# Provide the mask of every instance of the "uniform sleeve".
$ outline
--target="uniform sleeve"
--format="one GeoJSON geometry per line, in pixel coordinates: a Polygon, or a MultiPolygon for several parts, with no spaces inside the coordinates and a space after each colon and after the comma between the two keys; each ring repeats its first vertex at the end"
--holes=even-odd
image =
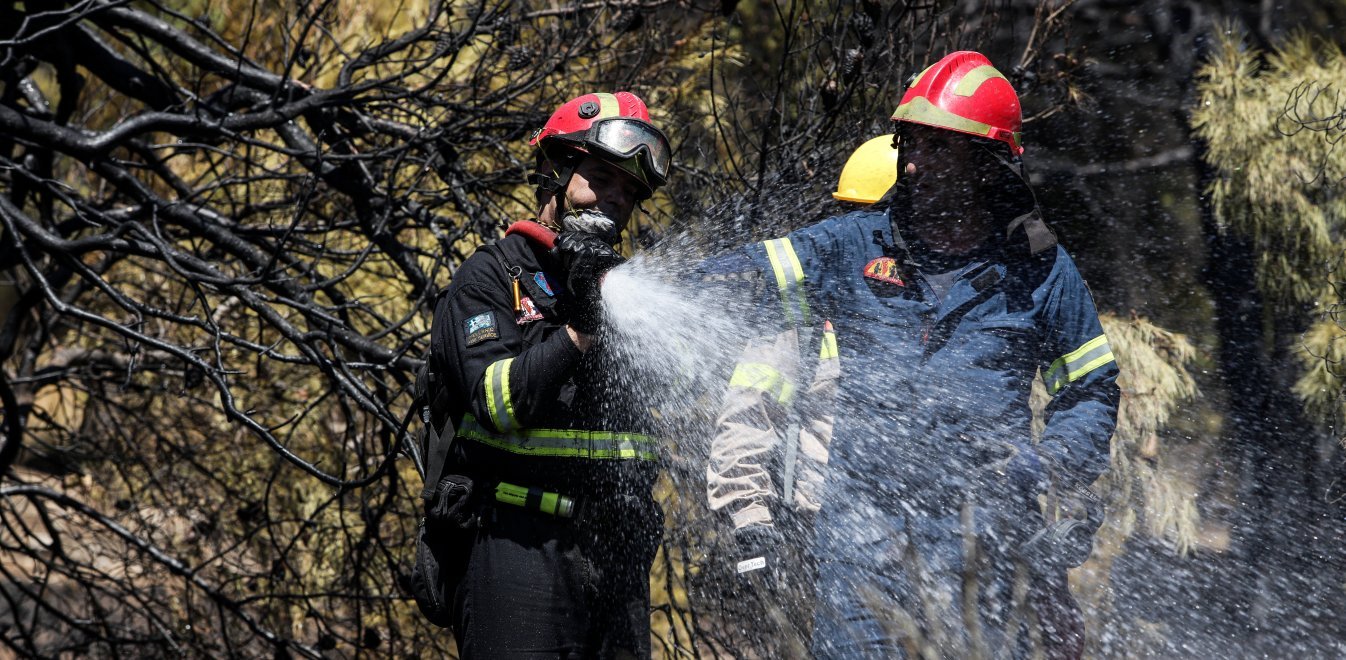
{"type": "Polygon", "coordinates": [[[821,257],[817,255],[813,238],[806,229],[781,238],[768,240],[754,246],[748,253],[765,273],[764,280],[772,293],[764,298],[764,312],[775,317],[780,328],[810,327],[818,322],[814,315],[818,310],[816,273],[820,264],[821,257]]]}
{"type": "Polygon", "coordinates": [[[554,333],[544,341],[526,349],[515,319],[512,289],[506,275],[492,271],[483,274],[479,269],[488,267],[479,260],[471,270],[466,263],[457,275],[464,283],[446,293],[437,306],[432,343],[436,355],[442,356],[440,367],[453,391],[465,394],[465,410],[489,428],[501,433],[531,426],[545,405],[555,401],[561,388],[571,375],[582,354],[564,331],[554,333]]]}
{"type": "Polygon", "coordinates": [[[1110,439],[1115,429],[1120,392],[1116,383],[1118,368],[1091,296],[1073,262],[1061,250],[1045,310],[1047,330],[1039,368],[1051,400],[1045,411],[1046,424],[1038,449],[1056,468],[1058,476],[1075,483],[1090,484],[1108,467],[1110,439]]]}
{"type": "Polygon", "coordinates": [[[777,334],[751,340],[736,364],[717,418],[707,471],[709,505],[712,510],[723,510],[731,517],[735,528],[772,523],[770,502],[781,496],[771,472],[772,466],[779,464],[780,451],[788,424],[788,407],[793,403],[799,368],[798,333],[791,328],[777,334]]]}
{"type": "MultiPolygon", "coordinates": [[[[821,485],[808,480],[811,476],[820,480],[826,458],[825,441],[811,425],[801,434],[801,421],[791,417],[802,377],[801,357],[808,349],[800,346],[800,327],[812,322],[803,266],[793,241],[788,237],[747,246],[707,267],[710,271],[738,268],[755,274],[756,301],[751,328],[757,329],[736,363],[717,418],[707,471],[707,492],[710,509],[726,511],[736,529],[752,525],[771,524],[773,504],[785,496],[785,480],[805,486],[790,499],[814,497],[821,485]],[[806,444],[802,440],[811,433],[814,437],[806,444]],[[802,443],[791,449],[789,442],[802,443]],[[783,474],[772,474],[784,466],[783,474]]],[[[830,418],[826,436],[830,440],[830,418]]]]}

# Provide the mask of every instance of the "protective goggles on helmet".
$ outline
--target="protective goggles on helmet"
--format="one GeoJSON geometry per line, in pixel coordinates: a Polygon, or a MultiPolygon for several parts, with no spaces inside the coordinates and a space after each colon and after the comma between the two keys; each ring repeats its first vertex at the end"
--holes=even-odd
{"type": "Polygon", "coordinates": [[[646,183],[652,188],[666,184],[671,165],[671,148],[667,139],[661,131],[647,122],[630,117],[614,117],[594,121],[585,131],[558,135],[553,139],[581,147],[592,153],[616,161],[637,159],[647,178],[646,183]]]}

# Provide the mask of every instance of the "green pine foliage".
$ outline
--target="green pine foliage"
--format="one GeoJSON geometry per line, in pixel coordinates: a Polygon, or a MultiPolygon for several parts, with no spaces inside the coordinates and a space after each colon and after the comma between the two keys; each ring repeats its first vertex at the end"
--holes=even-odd
{"type": "Polygon", "coordinates": [[[1111,449],[1111,468],[1103,480],[1112,519],[1124,536],[1129,536],[1141,522],[1152,536],[1167,538],[1182,553],[1194,545],[1198,519],[1195,501],[1196,491],[1178,472],[1165,469],[1169,439],[1163,432],[1182,405],[1193,400],[1199,392],[1189,367],[1197,354],[1188,337],[1167,331],[1141,318],[1122,319],[1106,313],[1102,320],[1120,370],[1119,383],[1123,396],[1111,449]]]}
{"type": "Polygon", "coordinates": [[[1200,103],[1192,115],[1193,126],[1209,147],[1205,159],[1219,174],[1209,191],[1221,226],[1249,237],[1259,258],[1257,281],[1269,300],[1268,310],[1279,319],[1295,319],[1306,330],[1296,352],[1304,370],[1294,388],[1315,420],[1339,429],[1346,402],[1342,395],[1346,334],[1340,314],[1343,257],[1346,253],[1346,195],[1340,194],[1346,177],[1346,103],[1341,82],[1346,79],[1346,56],[1337,45],[1300,34],[1272,52],[1262,53],[1247,46],[1238,30],[1227,30],[1199,75],[1200,103]]]}

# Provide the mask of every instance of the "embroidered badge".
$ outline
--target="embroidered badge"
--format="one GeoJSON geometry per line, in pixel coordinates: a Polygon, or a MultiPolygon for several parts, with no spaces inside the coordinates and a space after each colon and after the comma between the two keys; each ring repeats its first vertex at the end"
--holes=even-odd
{"type": "Polygon", "coordinates": [[[530,297],[525,296],[520,299],[520,309],[516,320],[516,324],[520,325],[539,320],[544,318],[530,297]]]}
{"type": "Polygon", "coordinates": [[[486,340],[499,338],[499,332],[495,321],[493,312],[488,311],[469,318],[465,322],[466,346],[472,346],[486,340]]]}
{"type": "Polygon", "coordinates": [[[899,268],[897,263],[892,257],[879,257],[869,262],[864,269],[864,277],[899,286],[905,286],[904,282],[899,275],[899,268]]]}
{"type": "Polygon", "coordinates": [[[545,273],[539,271],[534,274],[535,283],[549,296],[554,296],[555,294],[549,283],[545,273]]]}

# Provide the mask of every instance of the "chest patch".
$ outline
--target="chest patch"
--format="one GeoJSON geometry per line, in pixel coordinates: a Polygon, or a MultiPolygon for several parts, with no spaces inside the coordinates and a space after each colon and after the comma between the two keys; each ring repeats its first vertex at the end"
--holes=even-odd
{"type": "Polygon", "coordinates": [[[520,299],[520,308],[516,320],[516,324],[520,325],[544,319],[543,315],[538,309],[531,297],[525,296],[520,299]]]}
{"type": "Polygon", "coordinates": [[[900,270],[896,260],[890,257],[879,257],[869,262],[863,271],[864,277],[881,282],[898,286],[906,286],[899,274],[900,270]]]}
{"type": "Polygon", "coordinates": [[[905,284],[900,275],[900,268],[898,262],[890,257],[879,257],[870,261],[863,270],[863,277],[865,283],[873,294],[881,298],[889,298],[901,296],[907,291],[905,284]]]}
{"type": "Polygon", "coordinates": [[[548,296],[554,296],[555,294],[544,272],[539,271],[535,273],[533,277],[534,281],[543,292],[548,296]]]}
{"type": "Polygon", "coordinates": [[[499,331],[492,311],[487,311],[464,320],[465,337],[467,346],[472,346],[481,342],[499,337],[499,331]]]}

